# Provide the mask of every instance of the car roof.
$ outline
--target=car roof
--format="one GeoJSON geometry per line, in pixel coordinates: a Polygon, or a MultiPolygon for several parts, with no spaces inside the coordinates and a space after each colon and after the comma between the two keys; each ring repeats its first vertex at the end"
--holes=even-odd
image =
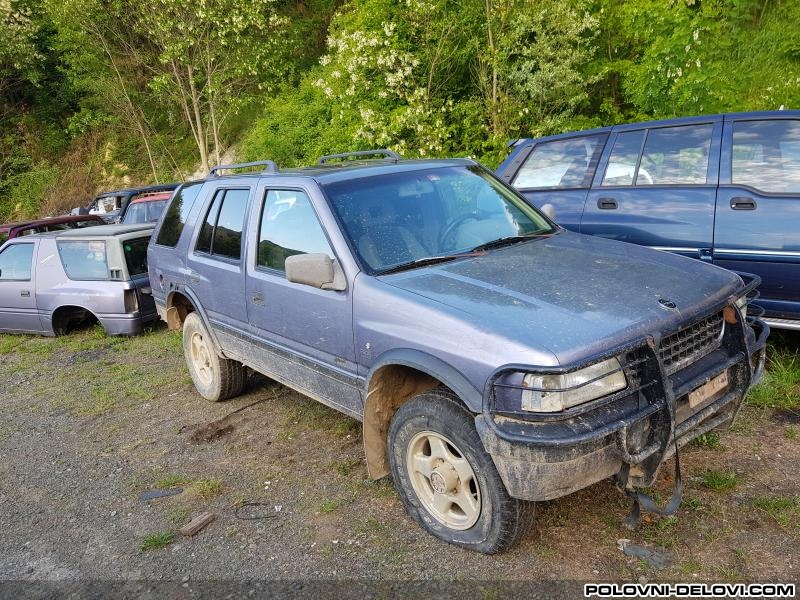
{"type": "Polygon", "coordinates": [[[136,187],[105,191],[100,193],[95,196],[96,199],[112,196],[130,196],[142,193],[164,191],[171,191],[178,187],[181,184],[176,182],[175,183],[159,184],[147,186],[136,187]]]}
{"type": "Polygon", "coordinates": [[[3,232],[22,227],[33,227],[47,225],[86,221],[95,221],[102,222],[102,219],[93,215],[62,215],[60,216],[22,221],[0,224],[0,231],[4,231],[3,232]]]}
{"type": "Polygon", "coordinates": [[[168,200],[171,196],[173,192],[161,192],[157,193],[152,193],[136,197],[131,200],[131,204],[134,204],[146,202],[168,200]]]}
{"type": "Polygon", "coordinates": [[[303,177],[313,179],[319,183],[324,184],[378,175],[434,168],[475,165],[475,161],[466,158],[454,159],[400,159],[350,160],[333,163],[318,164],[313,166],[281,169],[276,172],[265,172],[243,173],[228,175],[211,175],[201,181],[213,181],[246,178],[274,178],[303,177]]]}
{"type": "Polygon", "coordinates": [[[631,129],[640,129],[676,125],[738,119],[752,119],[800,118],[800,110],[775,110],[771,111],[757,111],[733,113],[722,113],[705,115],[681,117],[647,121],[640,121],[599,128],[572,131],[548,136],[514,139],[509,141],[508,147],[517,146],[523,143],[533,140],[537,142],[608,133],[615,128],[620,131],[631,129]]]}
{"type": "MultiPolygon", "coordinates": [[[[112,237],[121,236],[133,233],[151,233],[155,225],[151,223],[149,224],[130,224],[126,225],[122,224],[100,225],[91,228],[67,230],[59,232],[54,232],[54,236],[60,239],[64,238],[73,239],[95,239],[99,237],[112,237]]],[[[40,234],[38,235],[45,236],[51,234],[40,234]]]]}

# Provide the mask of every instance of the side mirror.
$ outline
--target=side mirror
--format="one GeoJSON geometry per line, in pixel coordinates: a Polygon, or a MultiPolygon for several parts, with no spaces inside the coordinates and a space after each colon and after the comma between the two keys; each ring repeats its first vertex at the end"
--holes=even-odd
{"type": "Polygon", "coordinates": [[[344,273],[338,263],[326,254],[316,253],[312,254],[302,254],[287,257],[285,263],[286,277],[288,281],[311,286],[319,289],[341,291],[346,290],[346,284],[344,273]]]}
{"type": "Polygon", "coordinates": [[[555,207],[551,203],[547,203],[541,206],[541,211],[549,218],[554,221],[556,220],[556,214],[555,207]]]}

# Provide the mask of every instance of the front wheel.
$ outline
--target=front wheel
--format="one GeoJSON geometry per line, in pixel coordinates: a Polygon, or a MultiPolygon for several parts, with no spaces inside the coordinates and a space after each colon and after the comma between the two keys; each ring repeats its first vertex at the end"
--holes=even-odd
{"type": "Polygon", "coordinates": [[[473,416],[449,390],[437,389],[416,396],[402,405],[393,418],[388,435],[390,466],[396,487],[408,513],[428,532],[449,543],[484,553],[495,553],[512,547],[533,525],[533,509],[529,503],[510,497],[490,457],[485,451],[475,428],[473,416]]]}
{"type": "Polygon", "coordinates": [[[247,370],[245,366],[238,362],[220,357],[201,319],[195,311],[186,316],[183,328],[183,345],[186,362],[195,387],[202,397],[210,401],[222,401],[239,395],[244,388],[246,382],[247,370]]]}

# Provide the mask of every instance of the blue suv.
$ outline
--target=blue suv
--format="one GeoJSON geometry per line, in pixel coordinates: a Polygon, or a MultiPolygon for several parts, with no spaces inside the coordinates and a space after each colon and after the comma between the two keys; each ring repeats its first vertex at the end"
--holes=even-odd
{"type": "Polygon", "coordinates": [[[519,190],[532,203],[540,207],[550,204],[557,222],[574,231],[639,244],[692,257],[739,272],[753,273],[763,278],[758,305],[766,311],[765,321],[774,327],[800,330],[800,110],[703,116],[615,126],[536,139],[513,140],[513,150],[497,171],[499,177],[519,190]]]}
{"type": "Polygon", "coordinates": [[[570,232],[559,227],[478,164],[469,160],[403,160],[389,151],[375,151],[384,159],[362,160],[364,153],[323,157],[316,167],[280,171],[269,161],[215,168],[206,180],[181,185],[162,216],[148,250],[149,276],[157,309],[171,329],[182,329],[185,358],[195,386],[202,397],[216,402],[242,393],[249,367],[361,421],[367,465],[371,477],[391,475],[408,513],[433,536],[487,554],[507,548],[523,535],[533,520],[530,502],[560,497],[609,477],[636,499],[635,487],[651,485],[664,461],[695,436],[732,422],[745,395],[762,370],[767,326],[746,313],[757,281],[684,257],[570,232]],[[223,169],[261,168],[260,172],[219,176],[223,169]]]}

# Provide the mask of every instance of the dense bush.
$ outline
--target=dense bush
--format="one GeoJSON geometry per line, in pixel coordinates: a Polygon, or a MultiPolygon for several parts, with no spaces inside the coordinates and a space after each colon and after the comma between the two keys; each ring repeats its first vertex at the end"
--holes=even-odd
{"type": "Polygon", "coordinates": [[[800,2],[784,0],[489,0],[462,3],[441,0],[0,0],[0,219],[34,213],[45,198],[48,212],[71,202],[67,196],[90,195],[93,188],[186,177],[198,167],[222,158],[273,159],[284,165],[304,164],[325,153],[386,146],[409,156],[471,155],[493,167],[503,158],[507,139],[651,118],[730,111],[800,106],[800,2]]]}

